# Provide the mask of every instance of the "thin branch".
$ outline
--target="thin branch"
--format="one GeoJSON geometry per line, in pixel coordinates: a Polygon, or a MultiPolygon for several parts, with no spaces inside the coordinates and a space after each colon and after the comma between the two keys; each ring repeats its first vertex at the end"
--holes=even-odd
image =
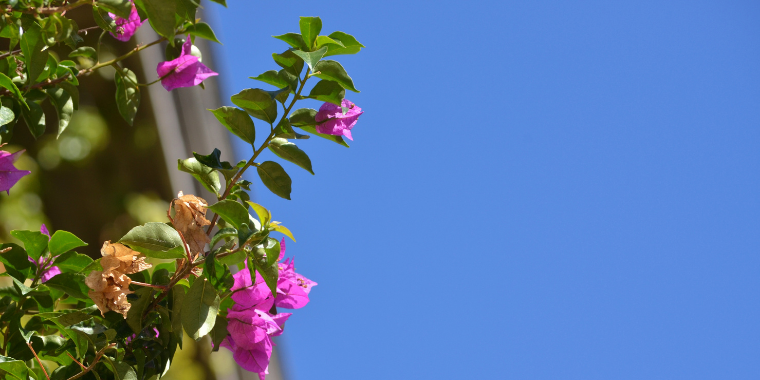
{"type": "Polygon", "coordinates": [[[83,371],[78,374],[73,376],[66,380],[73,380],[77,379],[81,377],[93,369],[103,355],[107,349],[114,347],[117,344],[113,343],[112,343],[102,348],[96,355],[92,363],[87,367],[83,369],[83,371]]]}
{"type": "Polygon", "coordinates": [[[83,370],[87,368],[80,362],[76,359],[67,351],[66,350],[66,354],[76,363],[80,366],[83,370]]]}
{"type": "MultiPolygon", "coordinates": [[[[40,8],[31,7],[27,9],[16,10],[23,13],[32,14],[52,14],[65,12],[83,5],[90,4],[93,2],[90,0],[81,0],[72,4],[56,7],[38,7],[40,8]]],[[[9,13],[14,11],[13,7],[9,7],[4,9],[5,13],[9,13]]]]}
{"type": "Polygon", "coordinates": [[[29,348],[32,352],[37,361],[44,373],[47,379],[48,380],[50,380],[50,378],[45,368],[42,363],[37,354],[33,348],[31,343],[27,343],[27,344],[29,348]]]}

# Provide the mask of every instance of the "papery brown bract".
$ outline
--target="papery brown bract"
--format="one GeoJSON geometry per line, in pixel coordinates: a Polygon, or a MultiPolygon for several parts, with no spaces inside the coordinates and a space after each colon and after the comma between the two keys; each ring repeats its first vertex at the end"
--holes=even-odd
{"type": "Polygon", "coordinates": [[[204,199],[190,194],[186,195],[179,191],[178,198],[173,201],[175,211],[175,215],[172,222],[176,230],[181,233],[189,247],[191,253],[195,256],[203,251],[206,244],[210,242],[210,239],[202,227],[210,224],[209,220],[205,218],[208,204],[204,199]]]}
{"type": "Polygon", "coordinates": [[[105,241],[101,250],[103,257],[100,261],[103,271],[93,271],[85,279],[86,285],[92,290],[87,293],[97,306],[103,315],[110,310],[121,313],[125,319],[131,306],[127,300],[126,295],[133,292],[129,291],[131,280],[126,274],[133,274],[149,268],[153,265],[145,262],[145,257],[137,257],[141,254],[119,243],[112,243],[105,241]]]}

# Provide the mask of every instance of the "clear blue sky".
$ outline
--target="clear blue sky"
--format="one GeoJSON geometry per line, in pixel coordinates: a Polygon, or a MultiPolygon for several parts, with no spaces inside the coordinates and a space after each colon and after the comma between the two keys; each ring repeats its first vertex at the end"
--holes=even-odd
{"type": "Polygon", "coordinates": [[[760,379],[760,73],[760,3],[751,1],[579,1],[575,2],[445,1],[230,1],[228,10],[209,3],[223,22],[216,27],[224,43],[219,77],[228,95],[261,84],[246,78],[277,67],[269,56],[287,47],[270,35],[297,31],[298,16],[322,16],[325,31],[341,30],[355,35],[367,48],[356,56],[338,56],[362,93],[347,96],[366,111],[353,131],[355,141],[349,150],[316,137],[298,144],[312,157],[316,177],[289,163],[284,164],[294,181],[293,201],[280,200],[259,186],[255,197],[295,232],[298,243],[288,245],[288,254],[295,254],[298,271],[319,282],[308,305],[288,321],[284,341],[291,376],[303,379],[760,379]]]}

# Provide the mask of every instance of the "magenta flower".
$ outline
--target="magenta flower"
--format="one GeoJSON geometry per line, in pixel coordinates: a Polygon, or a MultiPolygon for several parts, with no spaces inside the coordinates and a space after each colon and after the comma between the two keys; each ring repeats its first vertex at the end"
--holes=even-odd
{"type": "Polygon", "coordinates": [[[235,306],[238,310],[247,309],[256,309],[264,311],[269,311],[274,303],[274,298],[271,293],[264,280],[258,272],[256,274],[256,283],[252,283],[250,274],[246,261],[245,268],[233,275],[234,283],[231,289],[233,292],[231,297],[236,304],[235,306]]]}
{"type": "MultiPolygon", "coordinates": [[[[48,258],[47,259],[43,255],[36,261],[28,256],[28,260],[36,265],[41,274],[40,275],[40,279],[42,283],[44,283],[55,276],[62,273],[58,267],[52,265],[53,261],[57,256],[48,258]]],[[[50,234],[45,225],[46,224],[42,224],[40,230],[44,234],[50,238],[50,234]]]]}
{"type": "Polygon", "coordinates": [[[109,12],[109,16],[114,19],[116,26],[115,32],[109,32],[113,37],[120,41],[126,42],[132,37],[138,28],[142,25],[143,21],[141,19],[133,2],[131,11],[129,18],[125,19],[109,12]]]}
{"type": "Polygon", "coordinates": [[[228,335],[221,343],[221,347],[224,347],[232,351],[234,360],[244,369],[253,372],[259,373],[259,377],[263,380],[268,371],[268,366],[271,356],[273,343],[269,337],[263,340],[252,349],[246,349],[238,346],[236,341],[233,337],[228,335]]]}
{"type": "Polygon", "coordinates": [[[234,360],[243,368],[249,371],[258,373],[261,380],[264,380],[268,372],[268,366],[271,356],[273,344],[271,337],[280,335],[283,330],[283,324],[290,317],[291,313],[281,313],[271,317],[267,312],[255,309],[238,309],[239,304],[228,310],[228,330],[229,334],[220,345],[232,351],[234,360]]]}
{"type": "Polygon", "coordinates": [[[13,164],[25,150],[21,150],[12,154],[5,151],[0,151],[0,191],[5,191],[9,196],[9,190],[24,176],[31,174],[31,171],[22,170],[18,170],[13,164]]]}
{"type": "MultiPolygon", "coordinates": [[[[277,286],[277,295],[274,300],[275,306],[291,309],[297,309],[306,305],[309,301],[309,294],[312,287],[318,284],[295,272],[293,258],[289,258],[279,264],[279,276],[277,286]]],[[[285,245],[284,237],[281,243],[280,259],[284,257],[285,245]]]]}
{"type": "Polygon", "coordinates": [[[316,115],[315,119],[317,123],[316,131],[320,133],[334,135],[342,135],[353,141],[351,130],[357,122],[359,116],[363,113],[359,107],[347,99],[343,99],[340,106],[330,103],[324,103],[316,115]]]}
{"type": "Polygon", "coordinates": [[[157,73],[161,80],[163,87],[168,91],[182,87],[191,87],[199,84],[209,77],[218,75],[218,73],[214,72],[200,62],[198,57],[191,55],[191,50],[192,44],[189,34],[184,44],[183,44],[181,53],[179,57],[173,60],[159,63],[157,67],[157,73]]]}

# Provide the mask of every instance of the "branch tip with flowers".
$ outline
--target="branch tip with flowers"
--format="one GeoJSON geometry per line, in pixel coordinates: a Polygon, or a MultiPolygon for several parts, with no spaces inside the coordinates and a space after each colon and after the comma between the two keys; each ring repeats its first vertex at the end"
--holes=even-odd
{"type": "MultiPolygon", "coordinates": [[[[213,204],[196,195],[180,193],[167,204],[167,221],[137,225],[117,241],[104,241],[96,260],[74,251],[88,244],[71,233],[59,230],[51,235],[44,224],[39,231],[19,230],[10,231],[18,243],[0,244],[0,259],[13,286],[0,290],[0,305],[8,317],[0,318],[2,370],[11,365],[20,377],[75,380],[93,371],[93,377],[150,379],[163,377],[185,333],[196,340],[209,335],[215,351],[224,346],[242,368],[266,378],[274,338],[282,333],[292,314],[281,309],[299,309],[309,304],[311,288],[318,284],[295,272],[294,259],[285,257],[287,237],[295,241],[292,231],[272,218],[271,210],[251,201],[248,170],[254,167],[262,185],[278,196],[291,200],[292,180],[279,161],[287,161],[314,174],[311,158],[296,144],[315,136],[346,146],[363,111],[345,97],[346,90],[359,92],[341,64],[326,57],[358,53],[364,46],[344,31],[321,36],[322,21],[317,17],[301,17],[299,33],[288,33],[274,37],[290,45],[281,53],[271,55],[279,68],[251,78],[273,88],[248,88],[230,98],[233,105],[210,110],[225,129],[251,146],[251,157],[236,163],[222,161],[219,150],[178,160],[178,169],[191,175],[217,198],[213,204]],[[298,101],[320,101],[318,109],[294,107],[298,101]],[[60,367],[48,375],[42,360],[55,360],[60,367]],[[258,142],[256,123],[263,123],[267,136],[258,142]],[[307,81],[313,77],[320,80],[307,89],[307,81]],[[140,356],[139,352],[153,352],[151,357],[140,356]],[[273,154],[262,162],[266,150],[273,154]]],[[[147,1],[52,1],[44,8],[34,8],[22,0],[0,9],[1,16],[20,24],[23,33],[11,37],[8,52],[0,55],[0,141],[3,145],[19,120],[24,120],[35,138],[46,132],[34,116],[44,99],[37,95],[43,90],[50,95],[63,120],[75,111],[72,98],[77,95],[78,78],[110,65],[115,71],[117,108],[128,123],[133,123],[140,98],[139,88],[160,82],[167,91],[196,86],[218,74],[204,65],[193,42],[196,37],[218,42],[210,26],[195,19],[195,10],[169,11],[145,6],[147,1]],[[143,85],[124,63],[126,58],[165,41],[170,42],[165,60],[156,67],[157,80],[143,85]],[[146,20],[160,36],[157,40],[134,48],[119,57],[103,62],[98,59],[99,46],[107,34],[119,42],[129,41],[146,20]],[[77,33],[94,29],[80,29],[64,12],[87,4],[102,32],[96,47],[81,46],[77,33]],[[71,56],[88,58],[92,63],[88,68],[66,60],[58,62],[49,50],[66,45],[73,49],[71,56]],[[2,62],[17,61],[22,63],[4,70],[2,62]]],[[[7,191],[31,172],[18,169],[13,165],[24,149],[12,153],[0,150],[0,190],[7,191]]]]}

